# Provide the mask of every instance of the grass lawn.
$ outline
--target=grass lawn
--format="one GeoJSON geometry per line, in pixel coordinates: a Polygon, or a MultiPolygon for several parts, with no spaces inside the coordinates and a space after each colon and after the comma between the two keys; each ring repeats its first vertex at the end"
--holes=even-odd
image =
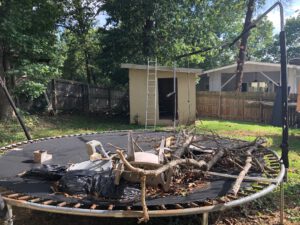
{"type": "MultiPolygon", "coordinates": [[[[25,120],[27,125],[30,129],[33,138],[62,135],[67,134],[109,130],[133,129],[144,128],[136,125],[129,125],[127,119],[109,119],[100,117],[88,117],[72,115],[61,115],[63,116],[47,117],[27,116],[25,120]]],[[[216,224],[273,224],[278,223],[279,213],[279,189],[271,194],[250,204],[230,210],[222,215],[216,224]]],[[[196,126],[200,129],[208,129],[216,132],[222,136],[226,136],[248,140],[252,140],[259,136],[267,138],[269,146],[280,153],[281,133],[281,128],[250,123],[228,121],[206,120],[196,121],[196,126]]],[[[289,224],[300,224],[300,129],[292,129],[290,132],[290,168],[288,172],[289,182],[285,185],[286,201],[286,218],[289,224]]],[[[16,121],[7,123],[4,122],[0,123],[0,146],[26,139],[18,123],[16,121]]],[[[16,220],[16,224],[57,224],[49,222],[53,216],[45,213],[35,213],[36,223],[32,221],[31,213],[21,210],[21,214],[25,212],[26,216],[20,216],[22,221],[16,220]],[[47,217],[47,223],[40,223],[42,220],[46,221],[47,217]]],[[[191,220],[181,219],[160,220],[156,219],[150,220],[150,224],[160,223],[167,224],[181,223],[184,224],[194,224],[194,216],[191,220]]],[[[64,221],[74,221],[66,224],[79,224],[77,219],[67,219],[64,221]]],[[[62,216],[56,216],[55,220],[59,219],[66,218],[62,216]]],[[[98,223],[88,222],[92,225],[98,223]]],[[[118,222],[114,224],[122,224],[124,223],[118,222]]],[[[137,220],[133,220],[133,225],[137,220]]]]}

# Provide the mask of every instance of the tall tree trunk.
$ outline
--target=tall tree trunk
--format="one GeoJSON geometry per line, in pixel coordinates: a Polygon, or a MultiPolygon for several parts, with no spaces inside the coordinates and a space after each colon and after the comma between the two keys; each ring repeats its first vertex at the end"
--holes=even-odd
{"type": "MultiPolygon", "coordinates": [[[[245,58],[247,47],[248,38],[250,34],[250,31],[248,31],[242,36],[240,46],[239,53],[237,61],[236,80],[236,91],[241,91],[242,82],[243,78],[243,70],[245,59],[245,58]]],[[[249,0],[248,2],[246,16],[243,30],[245,31],[251,24],[253,13],[255,6],[255,0],[249,0]]]]}
{"type": "Polygon", "coordinates": [[[87,51],[85,49],[84,53],[85,57],[85,65],[87,80],[88,84],[91,84],[92,80],[92,79],[89,67],[89,56],[87,51]]]}
{"type": "MultiPolygon", "coordinates": [[[[7,120],[12,118],[14,114],[12,109],[2,87],[0,85],[0,120],[7,120]]],[[[8,65],[9,67],[8,59],[4,57],[5,54],[4,49],[0,44],[0,74],[1,78],[4,82],[5,84],[5,69],[8,65]]]]}

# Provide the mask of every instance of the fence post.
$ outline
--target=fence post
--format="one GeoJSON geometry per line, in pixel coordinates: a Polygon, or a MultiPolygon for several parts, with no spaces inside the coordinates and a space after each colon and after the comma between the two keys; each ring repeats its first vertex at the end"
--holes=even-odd
{"type": "Polygon", "coordinates": [[[222,100],[221,102],[222,95],[222,91],[220,91],[219,94],[219,98],[218,111],[218,118],[221,119],[221,104],[222,100]]]}
{"type": "Polygon", "coordinates": [[[241,92],[242,99],[241,97],[242,101],[242,119],[244,122],[245,118],[245,96],[244,91],[242,94],[241,92]]]}
{"type": "Polygon", "coordinates": [[[264,118],[263,115],[264,117],[263,110],[263,105],[262,98],[263,100],[262,95],[264,94],[260,93],[259,92],[259,97],[260,111],[260,121],[259,122],[263,123],[264,122],[264,118]]]}
{"type": "Polygon", "coordinates": [[[57,102],[56,87],[56,80],[54,79],[52,79],[52,101],[53,113],[55,114],[57,111],[57,102]]]}

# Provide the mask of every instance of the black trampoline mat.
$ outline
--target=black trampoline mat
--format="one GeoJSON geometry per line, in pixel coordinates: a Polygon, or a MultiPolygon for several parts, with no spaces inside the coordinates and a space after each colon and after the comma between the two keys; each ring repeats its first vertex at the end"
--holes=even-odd
{"type": "MultiPolygon", "coordinates": [[[[128,202],[124,202],[116,200],[101,200],[88,197],[79,201],[77,198],[67,197],[61,194],[53,194],[51,189],[52,183],[47,181],[32,179],[23,179],[17,175],[36,167],[40,166],[40,164],[33,163],[33,152],[37,150],[46,150],[53,155],[53,159],[43,164],[62,165],[67,165],[73,163],[77,163],[88,160],[88,156],[86,150],[85,143],[92,140],[99,140],[107,151],[114,152],[116,149],[107,143],[110,143],[121,148],[127,148],[127,143],[128,139],[126,130],[121,132],[101,133],[51,139],[25,144],[17,147],[20,150],[13,150],[1,156],[0,161],[0,186],[12,191],[25,194],[43,199],[49,199],[57,201],[65,201],[69,203],[76,203],[81,202],[84,204],[91,204],[96,203],[99,205],[105,205],[113,203],[117,206],[128,205],[128,202]]],[[[204,201],[208,199],[214,199],[218,197],[226,195],[232,185],[233,180],[216,178],[208,182],[206,186],[200,189],[197,189],[185,196],[171,195],[147,200],[147,205],[153,205],[187,203],[194,201],[204,201]]],[[[159,145],[162,136],[167,137],[173,134],[170,132],[151,132],[135,131],[133,134],[134,138],[138,138],[138,142],[141,148],[147,151],[152,150],[159,145]]],[[[131,205],[140,205],[138,197],[131,205]]],[[[208,146],[215,147],[211,142],[207,143],[208,146]]],[[[251,184],[244,181],[243,186],[251,184]]]]}

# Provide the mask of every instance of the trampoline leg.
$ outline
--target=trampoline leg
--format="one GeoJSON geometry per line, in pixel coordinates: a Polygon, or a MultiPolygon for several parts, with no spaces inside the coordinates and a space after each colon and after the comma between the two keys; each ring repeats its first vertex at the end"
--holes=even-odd
{"type": "Polygon", "coordinates": [[[202,224],[200,225],[208,225],[208,214],[209,216],[208,212],[206,212],[202,214],[202,224]]]}
{"type": "Polygon", "coordinates": [[[284,184],[283,180],[280,184],[280,224],[283,225],[284,223],[284,184]]]}
{"type": "Polygon", "coordinates": [[[8,209],[7,214],[7,218],[5,222],[6,225],[13,225],[13,213],[12,206],[8,204],[7,205],[7,211],[8,209]]]}

